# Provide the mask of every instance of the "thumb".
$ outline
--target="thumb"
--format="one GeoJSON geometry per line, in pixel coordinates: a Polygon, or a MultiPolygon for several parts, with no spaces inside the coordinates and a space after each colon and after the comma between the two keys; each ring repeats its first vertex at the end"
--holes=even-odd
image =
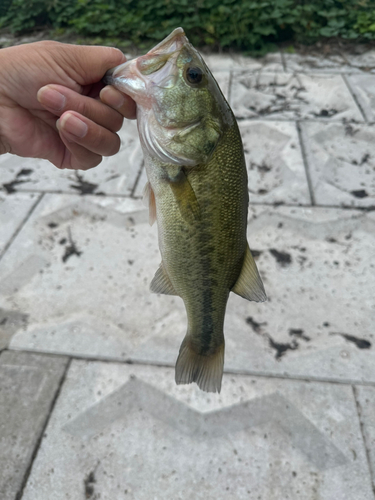
{"type": "MultiPolygon", "coordinates": [[[[81,85],[88,85],[100,81],[108,70],[125,62],[127,57],[117,48],[100,46],[78,46],[72,45],[72,57],[69,63],[69,68],[65,67],[65,70],[81,85]]],[[[65,59],[65,65],[67,62],[65,57],[65,59]]]]}

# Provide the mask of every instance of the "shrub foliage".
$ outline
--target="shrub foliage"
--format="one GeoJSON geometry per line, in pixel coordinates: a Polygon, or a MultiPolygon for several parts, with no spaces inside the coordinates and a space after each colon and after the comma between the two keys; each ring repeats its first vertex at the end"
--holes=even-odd
{"type": "Polygon", "coordinates": [[[139,46],[150,45],[166,36],[175,27],[182,26],[193,43],[199,46],[228,47],[251,51],[261,51],[273,43],[288,40],[293,40],[305,43],[313,42],[323,37],[340,37],[348,39],[375,39],[375,0],[177,0],[0,0],[0,26],[9,28],[13,33],[23,33],[39,27],[47,27],[60,30],[71,29],[79,35],[109,38],[125,39],[139,46]]]}

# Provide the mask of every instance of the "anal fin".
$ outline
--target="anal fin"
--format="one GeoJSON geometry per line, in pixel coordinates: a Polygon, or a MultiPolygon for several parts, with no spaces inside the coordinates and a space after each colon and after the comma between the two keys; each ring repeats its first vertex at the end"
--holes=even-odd
{"type": "Polygon", "coordinates": [[[175,290],[171,282],[169,277],[164,268],[163,263],[161,263],[152,280],[150,286],[150,290],[154,293],[169,295],[178,295],[175,290]]]}
{"type": "Polygon", "coordinates": [[[250,301],[263,302],[267,300],[267,298],[261,278],[254,260],[248,245],[246,247],[245,256],[241,272],[236,282],[231,291],[236,294],[250,301]]]}

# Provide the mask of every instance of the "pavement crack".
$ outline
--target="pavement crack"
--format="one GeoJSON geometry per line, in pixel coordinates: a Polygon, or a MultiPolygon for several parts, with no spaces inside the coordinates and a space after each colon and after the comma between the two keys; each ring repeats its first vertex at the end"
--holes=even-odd
{"type": "Polygon", "coordinates": [[[312,181],[309,170],[305,144],[302,131],[300,122],[298,121],[297,120],[296,124],[301,150],[303,162],[305,170],[308,187],[311,200],[311,205],[315,206],[316,204],[312,181]]]}
{"type": "Polygon", "coordinates": [[[32,206],[24,218],[21,222],[16,230],[5,246],[2,252],[0,252],[0,261],[9,248],[12,244],[21,230],[27,222],[30,217],[44,196],[44,193],[38,197],[36,201],[32,206]]]}
{"type": "Polygon", "coordinates": [[[65,369],[62,375],[54,397],[52,400],[49,411],[47,415],[34,449],[31,458],[30,462],[27,468],[19,490],[15,496],[15,500],[21,500],[23,496],[24,490],[28,481],[32,468],[40,447],[43,438],[58,399],[65,381],[67,374],[71,364],[72,359],[69,358],[66,365],[65,369]]]}
{"type": "Polygon", "coordinates": [[[364,423],[362,419],[362,409],[359,401],[357,389],[356,385],[352,385],[352,391],[356,406],[359,424],[361,435],[366,456],[367,464],[368,467],[372,490],[375,497],[375,467],[372,467],[370,456],[370,451],[367,445],[366,439],[366,435],[364,423]]]}

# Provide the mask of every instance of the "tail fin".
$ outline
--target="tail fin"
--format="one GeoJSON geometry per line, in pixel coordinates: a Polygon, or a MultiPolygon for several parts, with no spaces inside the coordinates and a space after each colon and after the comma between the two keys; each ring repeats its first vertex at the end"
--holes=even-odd
{"type": "Polygon", "coordinates": [[[220,392],[223,373],[224,357],[224,341],[218,348],[214,354],[210,355],[202,355],[198,354],[194,351],[185,337],[181,345],[180,350],[175,369],[175,379],[177,384],[187,384],[196,382],[200,389],[207,392],[220,392]]]}

